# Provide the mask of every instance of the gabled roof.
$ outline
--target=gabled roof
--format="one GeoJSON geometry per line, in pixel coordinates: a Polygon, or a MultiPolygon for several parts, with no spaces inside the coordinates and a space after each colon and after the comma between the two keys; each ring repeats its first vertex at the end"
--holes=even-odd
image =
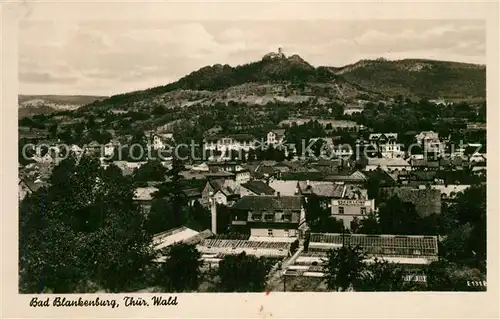
{"type": "Polygon", "coordinates": [[[261,174],[266,174],[270,176],[275,174],[276,172],[276,170],[271,166],[259,165],[255,171],[261,174]]]}
{"type": "Polygon", "coordinates": [[[405,160],[401,158],[368,158],[368,165],[375,166],[410,166],[410,164],[405,160]]]}
{"type": "Polygon", "coordinates": [[[48,185],[47,184],[42,182],[40,183],[34,182],[27,179],[20,179],[18,184],[21,185],[23,185],[28,188],[31,192],[35,192],[44,186],[48,185]]]}
{"type": "Polygon", "coordinates": [[[328,181],[332,181],[357,182],[363,182],[367,180],[368,179],[364,174],[359,171],[356,171],[350,175],[330,175],[325,177],[324,179],[328,181]]]}
{"type": "Polygon", "coordinates": [[[216,179],[215,180],[211,180],[208,182],[213,189],[215,194],[216,193],[220,191],[222,193],[226,196],[234,195],[234,194],[238,193],[238,184],[232,180],[216,179]]]}
{"type": "Polygon", "coordinates": [[[396,181],[395,182],[394,178],[385,171],[380,169],[372,171],[364,171],[363,174],[370,180],[375,180],[381,182],[382,185],[394,185],[396,181]]]}
{"type": "Polygon", "coordinates": [[[272,129],[274,130],[270,131],[274,133],[278,136],[283,136],[285,135],[286,129],[272,129]]]}
{"type": "Polygon", "coordinates": [[[244,196],[238,201],[234,204],[233,208],[239,210],[301,210],[302,206],[302,198],[299,196],[244,196]]]}
{"type": "Polygon", "coordinates": [[[201,197],[201,193],[199,189],[195,188],[186,188],[188,189],[184,189],[183,192],[184,193],[186,197],[190,198],[195,197],[201,197]]]}
{"type": "Polygon", "coordinates": [[[278,192],[283,196],[295,196],[298,189],[298,180],[272,180],[274,181],[270,181],[269,186],[273,188],[276,192],[278,192]]]}
{"type": "Polygon", "coordinates": [[[333,182],[323,181],[299,181],[299,187],[300,193],[304,195],[310,195],[314,194],[318,196],[325,197],[341,197],[343,188],[342,189],[342,185],[334,184],[333,182]]]}
{"type": "Polygon", "coordinates": [[[396,133],[373,133],[369,135],[369,140],[374,141],[383,139],[390,140],[397,140],[398,136],[398,134],[396,133]]]}
{"type": "Polygon", "coordinates": [[[210,166],[231,166],[240,165],[242,164],[236,161],[225,161],[223,162],[208,162],[204,163],[205,165],[210,166]]]}
{"type": "Polygon", "coordinates": [[[230,138],[237,141],[251,141],[255,140],[255,137],[253,135],[247,134],[229,134],[225,135],[220,135],[210,136],[206,137],[206,140],[209,141],[216,141],[220,139],[226,138],[230,138]]]}
{"type": "Polygon", "coordinates": [[[234,173],[228,172],[220,171],[218,172],[217,172],[206,174],[206,176],[215,177],[230,177],[235,176],[234,173]]]}
{"type": "Polygon", "coordinates": [[[152,194],[159,190],[155,187],[140,187],[136,189],[134,195],[134,200],[146,201],[151,200],[153,199],[152,194]]]}
{"type": "Polygon", "coordinates": [[[430,139],[428,138],[432,139],[439,138],[439,134],[435,132],[431,131],[422,131],[416,135],[417,138],[430,139]]]}
{"type": "Polygon", "coordinates": [[[240,185],[246,188],[254,193],[258,195],[264,194],[265,195],[273,195],[276,191],[271,187],[265,183],[261,181],[251,181],[240,185]]]}

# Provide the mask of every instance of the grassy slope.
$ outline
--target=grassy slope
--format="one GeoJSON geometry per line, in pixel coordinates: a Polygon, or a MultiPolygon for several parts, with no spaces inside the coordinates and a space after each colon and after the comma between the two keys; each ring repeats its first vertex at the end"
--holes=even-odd
{"type": "Polygon", "coordinates": [[[361,61],[352,65],[339,68],[331,68],[335,73],[343,76],[346,80],[371,90],[394,96],[399,94],[429,98],[457,98],[478,97],[483,99],[486,95],[486,66],[453,62],[412,59],[394,61],[361,61]]]}

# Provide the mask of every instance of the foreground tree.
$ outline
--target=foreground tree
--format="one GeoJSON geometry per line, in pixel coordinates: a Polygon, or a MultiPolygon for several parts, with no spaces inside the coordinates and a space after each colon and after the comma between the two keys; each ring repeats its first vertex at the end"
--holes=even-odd
{"type": "Polygon", "coordinates": [[[172,163],[172,167],[166,174],[167,181],[159,186],[159,190],[152,195],[156,198],[166,198],[170,202],[172,209],[173,213],[172,215],[174,224],[178,225],[182,223],[183,219],[183,215],[182,212],[183,208],[187,206],[187,200],[183,191],[181,183],[184,177],[180,173],[183,171],[184,167],[183,163],[178,159],[174,155],[172,163]]]}
{"type": "Polygon", "coordinates": [[[413,204],[403,202],[396,196],[391,196],[384,204],[380,206],[378,214],[379,218],[380,230],[385,234],[402,234],[407,235],[416,234],[420,234],[421,224],[421,220],[413,204]]]}
{"type": "Polygon", "coordinates": [[[227,255],[219,262],[218,275],[220,279],[220,287],[223,292],[259,292],[264,290],[265,288],[267,276],[267,267],[265,262],[260,258],[254,257],[256,256],[246,255],[244,252],[238,255],[227,255]]]}
{"type": "Polygon", "coordinates": [[[354,284],[354,289],[357,291],[405,291],[412,290],[413,286],[410,282],[405,282],[406,273],[403,269],[395,264],[385,261],[376,259],[373,263],[368,265],[360,275],[359,279],[354,284]]]}
{"type": "Polygon", "coordinates": [[[443,260],[435,262],[431,263],[427,269],[426,273],[427,279],[427,289],[433,291],[486,291],[486,277],[477,269],[459,265],[454,263],[443,260]]]}
{"type": "Polygon", "coordinates": [[[134,173],[134,180],[137,182],[160,181],[164,181],[167,170],[160,161],[156,160],[154,161],[150,161],[139,167],[134,173]]]}
{"type": "Polygon", "coordinates": [[[78,164],[74,157],[70,157],[55,168],[49,181],[51,186],[43,189],[26,198],[21,204],[19,214],[20,291],[30,293],[36,293],[47,290],[59,293],[78,292],[86,292],[85,283],[92,282],[111,292],[126,291],[141,275],[144,268],[151,259],[151,238],[144,230],[145,217],[133,200],[133,189],[131,180],[119,174],[120,170],[112,166],[106,170],[100,168],[98,160],[83,156],[78,164]]]}
{"type": "Polygon", "coordinates": [[[145,228],[148,233],[152,235],[171,229],[181,226],[182,224],[174,220],[174,215],[172,206],[170,202],[167,198],[158,198],[153,200],[150,210],[147,217],[145,228]]]}
{"type": "Polygon", "coordinates": [[[192,291],[198,288],[200,276],[200,267],[202,264],[201,255],[194,245],[190,245],[181,243],[180,244],[176,244],[170,247],[168,254],[166,255],[167,259],[163,267],[163,275],[164,277],[162,283],[163,287],[168,291],[173,291],[177,292],[184,291],[192,291]]]}
{"type": "Polygon", "coordinates": [[[359,247],[352,247],[344,246],[337,249],[333,249],[328,252],[326,263],[324,266],[326,274],[327,284],[328,289],[338,291],[345,291],[353,287],[353,284],[359,280],[361,272],[363,271],[365,267],[364,263],[365,255],[359,247]]]}

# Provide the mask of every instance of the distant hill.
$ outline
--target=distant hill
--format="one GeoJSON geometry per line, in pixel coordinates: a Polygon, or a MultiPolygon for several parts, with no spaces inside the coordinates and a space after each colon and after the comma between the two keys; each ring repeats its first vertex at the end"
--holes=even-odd
{"type": "Polygon", "coordinates": [[[65,109],[75,109],[84,104],[78,111],[109,110],[114,112],[133,111],[148,111],[158,107],[164,108],[183,107],[193,105],[211,105],[215,103],[228,103],[232,101],[249,105],[263,105],[270,102],[305,103],[313,102],[321,104],[336,103],[345,105],[364,100],[375,102],[399,95],[414,98],[443,99],[484,99],[486,95],[486,67],[482,65],[418,59],[391,61],[381,59],[373,60],[363,60],[343,67],[313,66],[297,55],[287,56],[281,53],[271,52],[258,61],[236,66],[218,64],[204,67],[189,74],[172,83],[144,90],[115,95],[108,98],[92,96],[74,96],[62,97],[58,96],[20,97],[21,112],[29,113],[65,109]],[[38,101],[33,108],[28,106],[33,104],[33,100],[38,101]]]}
{"type": "Polygon", "coordinates": [[[370,90],[376,91],[391,96],[401,95],[432,99],[440,98],[453,99],[482,98],[486,98],[486,65],[481,65],[453,62],[418,59],[408,59],[392,61],[379,59],[375,60],[362,60],[353,64],[337,68],[329,67],[332,72],[348,81],[370,90]]]}
{"type": "Polygon", "coordinates": [[[343,102],[354,99],[361,93],[369,96],[376,100],[380,99],[383,95],[365,89],[354,83],[349,83],[326,67],[314,67],[297,55],[287,57],[282,54],[268,53],[261,60],[234,67],[227,65],[218,64],[204,67],[185,76],[175,82],[146,90],[127,93],[113,96],[108,99],[93,103],[87,107],[97,108],[101,107],[105,108],[128,109],[159,106],[169,107],[190,105],[195,103],[208,104],[215,102],[239,101],[249,104],[263,104],[276,100],[294,103],[302,102],[312,98],[322,98],[323,103],[332,102],[343,102]]]}
{"type": "Polygon", "coordinates": [[[19,117],[31,116],[31,115],[52,113],[54,112],[66,110],[75,110],[81,106],[105,99],[105,96],[70,95],[18,95],[19,117]]]}

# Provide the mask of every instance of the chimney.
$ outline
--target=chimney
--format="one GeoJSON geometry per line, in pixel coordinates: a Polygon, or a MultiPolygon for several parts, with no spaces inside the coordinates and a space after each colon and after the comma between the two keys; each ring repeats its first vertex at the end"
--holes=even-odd
{"type": "Polygon", "coordinates": [[[307,186],[310,186],[310,180],[307,180],[306,183],[307,186]]]}
{"type": "Polygon", "coordinates": [[[279,199],[280,195],[280,192],[277,192],[277,196],[279,199]]]}
{"type": "Polygon", "coordinates": [[[211,230],[213,234],[217,234],[217,203],[213,195],[215,194],[212,192],[209,193],[209,198],[211,210],[211,230]]]}

